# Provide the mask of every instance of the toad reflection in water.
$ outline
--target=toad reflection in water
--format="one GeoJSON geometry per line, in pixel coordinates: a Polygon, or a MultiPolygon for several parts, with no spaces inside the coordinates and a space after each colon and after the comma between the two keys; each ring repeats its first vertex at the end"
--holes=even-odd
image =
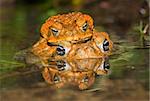
{"type": "Polygon", "coordinates": [[[111,55],[111,52],[113,44],[108,35],[106,32],[97,32],[94,28],[93,24],[93,20],[89,15],[83,14],[79,12],[74,12],[72,13],[54,16],[51,17],[42,25],[41,30],[41,37],[39,41],[32,47],[31,52],[39,58],[44,68],[42,72],[44,79],[50,84],[54,85],[58,88],[62,86],[66,83],[73,83],[79,86],[80,89],[86,89],[90,87],[94,82],[96,74],[97,75],[104,75],[108,73],[107,69],[109,69],[109,65],[105,61],[105,57],[111,55]]]}
{"type": "Polygon", "coordinates": [[[65,60],[63,60],[49,61],[49,66],[44,67],[42,74],[46,82],[52,85],[57,88],[59,88],[63,86],[69,84],[76,85],[80,88],[78,89],[86,89],[90,87],[94,82],[97,75],[107,75],[109,71],[109,66],[108,59],[102,58],[96,58],[98,59],[92,58],[94,59],[82,59],[69,61],[65,60]]]}

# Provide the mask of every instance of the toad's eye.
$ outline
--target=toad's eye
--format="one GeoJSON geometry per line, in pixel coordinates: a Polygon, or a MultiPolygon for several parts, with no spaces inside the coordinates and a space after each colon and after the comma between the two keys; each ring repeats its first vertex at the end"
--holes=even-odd
{"type": "Polygon", "coordinates": [[[101,50],[103,52],[108,52],[109,51],[109,47],[110,45],[108,40],[106,38],[102,43],[98,43],[97,45],[101,50]]]}
{"type": "Polygon", "coordinates": [[[58,36],[59,35],[59,31],[57,29],[53,28],[51,28],[51,30],[54,36],[58,36]]]}
{"type": "Polygon", "coordinates": [[[109,62],[106,62],[105,60],[104,65],[104,70],[108,70],[110,67],[110,66],[109,62]]]}
{"type": "Polygon", "coordinates": [[[103,50],[105,51],[109,51],[109,43],[107,39],[105,39],[103,43],[103,50]]]}
{"type": "Polygon", "coordinates": [[[57,63],[57,67],[59,71],[69,70],[70,68],[70,67],[66,62],[62,60],[58,60],[57,63]]]}
{"type": "Polygon", "coordinates": [[[61,79],[59,76],[55,75],[53,79],[54,82],[57,83],[62,80],[61,79]]]}
{"type": "Polygon", "coordinates": [[[56,50],[57,50],[57,54],[61,56],[65,55],[65,50],[63,46],[58,46],[56,50]]]}
{"type": "Polygon", "coordinates": [[[57,67],[59,71],[61,71],[65,70],[66,65],[65,61],[61,60],[63,61],[60,60],[58,61],[57,62],[57,67]]]}
{"type": "Polygon", "coordinates": [[[82,27],[82,31],[85,32],[86,31],[88,27],[88,23],[86,22],[85,22],[82,27]]]}

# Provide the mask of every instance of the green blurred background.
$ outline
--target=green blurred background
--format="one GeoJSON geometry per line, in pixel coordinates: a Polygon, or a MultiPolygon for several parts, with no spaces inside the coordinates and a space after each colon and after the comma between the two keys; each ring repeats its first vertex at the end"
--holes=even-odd
{"type": "Polygon", "coordinates": [[[24,101],[28,99],[29,101],[54,100],[54,101],[61,100],[68,101],[72,100],[88,101],[86,100],[103,101],[148,101],[149,93],[149,45],[150,37],[148,32],[149,28],[148,17],[149,19],[149,8],[148,6],[149,0],[0,0],[0,81],[1,79],[0,98],[4,101],[24,101]],[[27,72],[24,68],[26,67],[25,64],[17,62],[13,58],[16,52],[31,47],[39,39],[40,35],[40,27],[48,17],[58,14],[69,13],[67,12],[78,11],[89,14],[94,20],[94,24],[96,29],[100,31],[104,31],[108,32],[111,38],[114,43],[114,50],[113,54],[110,58],[111,70],[111,74],[102,78],[98,79],[94,86],[90,89],[85,91],[79,91],[72,88],[65,88],[57,90],[53,90],[45,84],[39,72],[27,72]]]}

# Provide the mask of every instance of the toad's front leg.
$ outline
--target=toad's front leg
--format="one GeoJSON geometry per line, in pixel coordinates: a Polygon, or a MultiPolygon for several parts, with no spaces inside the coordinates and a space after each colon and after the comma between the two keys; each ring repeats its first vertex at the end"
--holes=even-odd
{"type": "Polygon", "coordinates": [[[58,47],[54,46],[49,46],[47,42],[47,40],[42,38],[43,39],[41,39],[33,46],[31,50],[33,53],[34,54],[40,58],[41,60],[45,60],[51,58],[49,57],[53,57],[54,53],[55,55],[56,49],[58,47]]]}

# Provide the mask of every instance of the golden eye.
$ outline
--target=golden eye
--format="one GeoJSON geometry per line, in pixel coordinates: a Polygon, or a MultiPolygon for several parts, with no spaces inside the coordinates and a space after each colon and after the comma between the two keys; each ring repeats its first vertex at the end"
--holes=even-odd
{"type": "Polygon", "coordinates": [[[85,32],[86,31],[88,27],[88,23],[86,22],[85,22],[82,27],[82,31],[85,32]]]}
{"type": "Polygon", "coordinates": [[[59,35],[59,31],[55,28],[51,28],[51,30],[54,36],[58,36],[59,35]]]}

